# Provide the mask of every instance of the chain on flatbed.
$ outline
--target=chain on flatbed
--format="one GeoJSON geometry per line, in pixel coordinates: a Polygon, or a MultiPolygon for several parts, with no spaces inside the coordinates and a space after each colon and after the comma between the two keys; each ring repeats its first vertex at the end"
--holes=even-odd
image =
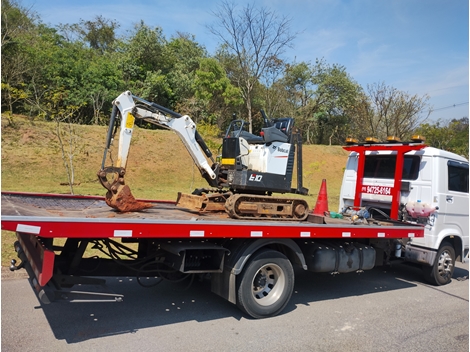
{"type": "Polygon", "coordinates": [[[281,198],[276,198],[271,196],[267,196],[240,194],[237,194],[230,197],[225,204],[225,208],[230,217],[235,219],[270,220],[276,220],[280,221],[287,220],[305,220],[308,216],[308,206],[307,202],[301,199],[281,198]]]}

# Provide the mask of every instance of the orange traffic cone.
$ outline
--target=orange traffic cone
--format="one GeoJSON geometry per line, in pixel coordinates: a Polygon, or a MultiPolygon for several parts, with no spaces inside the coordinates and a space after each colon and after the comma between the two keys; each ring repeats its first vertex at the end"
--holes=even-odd
{"type": "Polygon", "coordinates": [[[325,212],[329,211],[328,210],[328,199],[326,185],[326,179],[323,179],[322,182],[320,190],[313,212],[314,215],[325,216],[325,212]]]}

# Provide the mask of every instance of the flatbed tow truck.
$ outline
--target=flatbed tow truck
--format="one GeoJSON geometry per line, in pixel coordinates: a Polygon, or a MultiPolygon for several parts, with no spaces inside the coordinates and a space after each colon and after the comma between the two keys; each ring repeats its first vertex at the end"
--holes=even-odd
{"type": "MultiPolygon", "coordinates": [[[[393,206],[390,216],[373,219],[361,205],[363,182],[361,171],[364,166],[365,149],[376,150],[369,144],[356,145],[359,149],[355,199],[344,216],[328,211],[326,185],[324,179],[314,210],[310,211],[307,202],[300,198],[273,197],[270,193],[290,193],[306,195],[308,190],[302,187],[301,168],[301,143],[292,118],[266,119],[262,137],[245,133],[242,120],[233,120],[224,137],[221,158],[216,161],[199,135],[191,118],[134,96],[128,91],[120,95],[114,103],[99,180],[108,191],[107,197],[1,192],[1,229],[16,232],[18,240],[14,245],[21,262],[12,261],[10,270],[27,269],[33,287],[42,303],[64,300],[74,302],[93,301],[120,302],[124,296],[107,290],[103,277],[135,277],[142,286],[154,285],[164,280],[178,282],[187,280],[189,284],[198,276],[210,278],[212,292],[235,304],[248,315],[255,318],[271,317],[280,313],[288,303],[294,288],[294,265],[308,271],[333,274],[359,272],[402,258],[408,241],[425,236],[425,223],[398,217],[403,183],[400,168],[396,171],[387,202],[393,206]],[[212,188],[187,195],[179,195],[177,202],[140,200],[134,198],[124,180],[125,170],[135,118],[173,130],[179,135],[202,175],[212,188]],[[121,121],[117,165],[106,166],[106,158],[119,117],[121,121]],[[295,157],[297,157],[297,188],[291,188],[295,157]],[[99,251],[100,255],[89,255],[88,248],[99,251]],[[114,182],[108,181],[108,174],[115,174],[114,182]],[[204,154],[213,161],[211,166],[207,161],[204,154]]],[[[384,145],[388,151],[397,150],[396,165],[404,165],[404,154],[408,151],[424,149],[423,141],[384,145]]]]}
{"type": "Polygon", "coordinates": [[[122,302],[123,296],[105,291],[103,276],[136,276],[140,282],[152,276],[157,283],[162,280],[177,281],[190,280],[197,274],[210,274],[212,291],[238,306],[250,316],[260,318],[276,315],[287,305],[293,290],[294,282],[293,264],[314,272],[346,273],[362,271],[384,263],[394,255],[397,243],[405,244],[408,239],[423,237],[424,227],[395,221],[383,221],[365,224],[353,224],[350,220],[329,218],[327,223],[317,223],[318,216],[311,214],[314,221],[253,221],[232,219],[226,215],[214,213],[196,214],[177,207],[174,202],[152,201],[153,207],[141,212],[121,213],[108,208],[104,197],[2,192],[2,229],[16,232],[18,240],[14,246],[22,263],[12,262],[12,269],[26,268],[32,285],[42,303],[63,300],[75,302],[90,301],[122,302]],[[109,256],[84,258],[85,249],[91,245],[109,256]],[[87,291],[86,286],[103,288],[103,292],[87,291]],[[128,244],[134,242],[138,249],[132,249],[128,244]],[[65,239],[62,245],[57,244],[59,239],[65,239]]]}

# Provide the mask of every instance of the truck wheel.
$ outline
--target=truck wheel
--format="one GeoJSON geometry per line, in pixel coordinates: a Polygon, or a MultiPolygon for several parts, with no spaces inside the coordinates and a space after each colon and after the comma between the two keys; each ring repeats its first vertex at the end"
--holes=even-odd
{"type": "Polygon", "coordinates": [[[423,270],[426,281],[432,284],[437,286],[444,285],[450,283],[453,275],[455,264],[455,251],[453,247],[448,242],[444,242],[438,250],[435,262],[433,266],[423,266],[423,270]]]}
{"type": "Polygon", "coordinates": [[[289,301],[293,291],[294,283],[294,273],[292,265],[285,255],[277,251],[268,249],[255,253],[238,276],[237,280],[237,303],[238,307],[253,318],[262,318],[275,316],[283,310],[289,301]]]}

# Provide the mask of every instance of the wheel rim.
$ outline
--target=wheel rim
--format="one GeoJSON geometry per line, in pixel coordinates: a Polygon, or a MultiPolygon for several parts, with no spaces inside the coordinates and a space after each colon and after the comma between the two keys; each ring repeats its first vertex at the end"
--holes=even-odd
{"type": "Polygon", "coordinates": [[[448,278],[452,274],[453,270],[453,262],[452,257],[449,251],[445,250],[441,254],[438,260],[438,275],[444,278],[448,278]]]}
{"type": "Polygon", "coordinates": [[[284,273],[278,265],[274,264],[267,264],[262,267],[259,270],[253,278],[252,287],[252,295],[257,303],[263,306],[267,306],[277,302],[285,288],[286,284],[286,278],[284,273]]]}

